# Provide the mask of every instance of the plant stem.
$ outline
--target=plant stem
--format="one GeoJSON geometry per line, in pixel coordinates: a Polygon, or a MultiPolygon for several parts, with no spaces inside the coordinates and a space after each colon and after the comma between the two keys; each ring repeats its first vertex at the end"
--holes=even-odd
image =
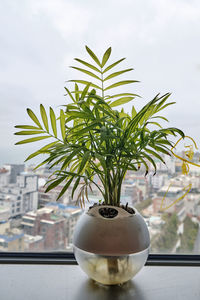
{"type": "Polygon", "coordinates": [[[104,85],[103,72],[102,67],[101,70],[101,82],[102,82],[101,86],[102,92],[102,97],[104,101],[104,85]]]}

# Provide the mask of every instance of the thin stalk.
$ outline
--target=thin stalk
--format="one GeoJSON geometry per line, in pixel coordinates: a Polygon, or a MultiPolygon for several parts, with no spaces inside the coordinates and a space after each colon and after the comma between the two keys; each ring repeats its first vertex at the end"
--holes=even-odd
{"type": "Polygon", "coordinates": [[[95,183],[96,182],[90,179],[91,182],[98,188],[101,193],[104,199],[105,196],[104,192],[102,190],[99,186],[99,185],[95,183]]]}
{"type": "Polygon", "coordinates": [[[123,177],[119,179],[118,185],[117,198],[117,202],[119,206],[120,204],[121,190],[123,179],[123,177]]]}
{"type": "Polygon", "coordinates": [[[92,167],[91,167],[96,173],[96,174],[101,182],[103,186],[105,191],[104,195],[102,194],[104,198],[106,204],[109,204],[110,200],[109,202],[109,192],[107,183],[107,179],[104,173],[99,170],[94,163],[90,161],[91,162],[89,162],[92,167]],[[103,176],[99,173],[103,173],[104,176],[103,176]]]}
{"type": "Polygon", "coordinates": [[[101,67],[101,83],[102,97],[104,101],[104,83],[103,85],[104,81],[103,76],[103,71],[101,67]]]}

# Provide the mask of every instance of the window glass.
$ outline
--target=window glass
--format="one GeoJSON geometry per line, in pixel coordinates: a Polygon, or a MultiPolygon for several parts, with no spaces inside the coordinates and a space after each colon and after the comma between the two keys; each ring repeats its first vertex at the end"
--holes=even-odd
{"type": "MultiPolygon", "coordinates": [[[[74,227],[83,210],[76,205],[77,194],[71,200],[70,189],[56,203],[56,199],[62,185],[46,194],[44,185],[50,173],[46,165],[36,171],[32,170],[39,161],[36,157],[31,162],[23,163],[26,157],[44,145],[43,143],[13,146],[19,139],[13,135],[15,124],[31,124],[26,112],[28,106],[39,116],[39,106],[42,102],[46,108],[50,106],[57,109],[59,105],[66,103],[64,87],[69,79],[75,78],[77,72],[67,66],[73,65],[73,57],[88,58],[84,47],[86,43],[100,57],[110,45],[112,48],[112,60],[116,61],[122,57],[128,57],[123,63],[124,68],[134,67],[131,78],[141,81],[128,89],[142,96],[134,101],[137,110],[159,93],[172,92],[171,98],[176,104],[167,108],[165,116],[170,120],[168,126],[181,128],[189,136],[193,138],[200,148],[199,128],[200,62],[200,1],[167,0],[159,1],[103,0],[98,2],[90,0],[83,1],[61,0],[54,1],[24,0],[19,3],[11,1],[0,1],[0,34],[1,38],[0,73],[0,133],[1,137],[0,152],[0,251],[51,251],[61,250],[72,251],[72,242],[74,227]]],[[[157,174],[153,177],[153,169],[145,178],[143,168],[136,173],[127,172],[122,189],[121,202],[135,207],[144,217],[150,232],[152,253],[200,253],[199,223],[200,219],[200,168],[194,165],[184,165],[180,159],[172,155],[164,158],[166,165],[157,162],[157,174]]],[[[194,144],[188,139],[185,143],[180,142],[175,153],[182,157],[187,157],[188,146],[194,144]]],[[[93,193],[89,194],[90,203],[86,203],[86,208],[101,199],[97,189],[93,188],[93,193]]],[[[195,164],[200,164],[200,154],[198,149],[194,149],[194,156],[192,160],[195,164]]],[[[131,106],[127,103],[124,107],[125,111],[129,111],[131,106]]]]}

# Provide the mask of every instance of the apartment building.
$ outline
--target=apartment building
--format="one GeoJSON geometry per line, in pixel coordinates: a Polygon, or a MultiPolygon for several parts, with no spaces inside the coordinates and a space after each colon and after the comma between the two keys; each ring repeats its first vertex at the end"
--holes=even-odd
{"type": "Polygon", "coordinates": [[[37,209],[38,205],[38,176],[32,173],[28,173],[24,172],[24,165],[6,165],[0,172],[0,207],[5,209],[9,209],[10,218],[20,216],[27,212],[31,210],[37,209]]]}

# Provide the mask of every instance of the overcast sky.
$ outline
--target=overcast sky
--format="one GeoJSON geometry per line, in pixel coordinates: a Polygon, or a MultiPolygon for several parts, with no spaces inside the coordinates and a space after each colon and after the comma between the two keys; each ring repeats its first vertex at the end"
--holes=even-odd
{"type": "Polygon", "coordinates": [[[172,92],[172,100],[178,103],[165,111],[170,121],[170,125],[182,128],[185,133],[194,137],[200,147],[200,4],[200,0],[100,0],[51,0],[0,0],[0,7],[0,135],[1,139],[0,152],[0,166],[4,163],[22,163],[26,156],[38,148],[37,144],[13,146],[18,139],[13,135],[14,125],[31,123],[26,115],[26,107],[32,108],[37,114],[39,110],[39,104],[43,103],[46,107],[51,106],[55,107],[65,103],[64,88],[67,80],[78,77],[76,72],[68,67],[73,64],[74,56],[84,59],[88,56],[83,46],[87,45],[101,56],[108,47],[112,45],[112,62],[122,57],[128,57],[122,66],[134,68],[131,78],[141,80],[139,84],[132,85],[127,90],[138,93],[144,98],[137,100],[137,107],[143,105],[158,93],[172,92]]]}

